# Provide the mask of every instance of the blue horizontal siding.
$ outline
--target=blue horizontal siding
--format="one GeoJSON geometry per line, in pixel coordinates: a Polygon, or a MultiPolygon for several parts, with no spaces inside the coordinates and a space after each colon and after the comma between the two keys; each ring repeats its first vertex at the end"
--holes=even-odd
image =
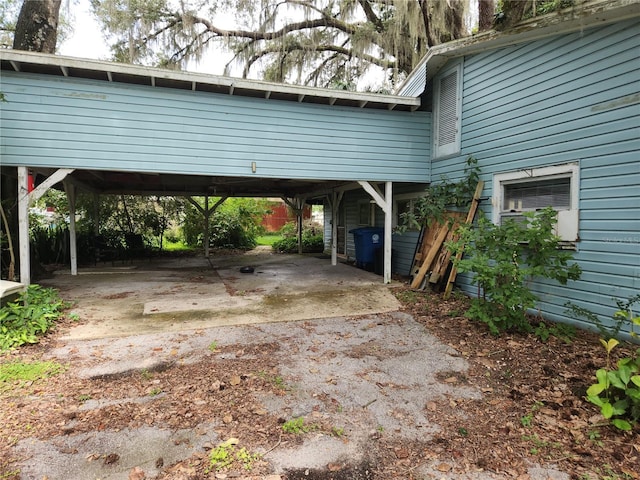
{"type": "Polygon", "coordinates": [[[273,178],[426,182],[429,178],[430,138],[430,114],[426,112],[402,112],[329,106],[86,80],[3,71],[3,89],[8,101],[2,107],[2,164],[38,167],[64,167],[130,171],[233,176],[251,176],[251,162],[257,162],[257,176],[273,178]]]}
{"type": "MultiPolygon", "coordinates": [[[[615,308],[614,298],[627,298],[640,292],[640,93],[637,80],[640,76],[640,52],[637,47],[640,25],[637,21],[626,21],[571,34],[563,35],[466,57],[464,63],[462,129],[462,147],[460,156],[433,161],[432,177],[460,178],[466,156],[472,155],[478,159],[485,185],[483,197],[491,199],[493,174],[574,162],[580,165],[579,215],[579,236],[575,260],[583,270],[581,278],[564,286],[539,280],[533,283],[533,289],[540,297],[539,308],[549,319],[593,327],[566,314],[565,303],[570,301],[596,312],[602,322],[610,324],[615,308]]],[[[470,294],[476,294],[477,288],[469,275],[458,275],[458,286],[470,294]]],[[[483,214],[490,215],[493,208],[489,199],[479,205],[483,214]]]]}

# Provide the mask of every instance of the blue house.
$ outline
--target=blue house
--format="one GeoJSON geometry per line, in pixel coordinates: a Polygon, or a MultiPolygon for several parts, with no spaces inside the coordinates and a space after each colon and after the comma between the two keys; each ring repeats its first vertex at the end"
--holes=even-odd
{"type": "MultiPolygon", "coordinates": [[[[496,223],[551,204],[558,212],[558,233],[574,254],[583,271],[581,278],[564,286],[539,281],[532,286],[540,298],[539,310],[548,319],[572,323],[577,321],[565,314],[568,301],[597,313],[604,323],[617,309],[613,298],[625,299],[640,293],[640,8],[637,2],[595,2],[524,22],[505,34],[493,31],[433,47],[398,92],[402,95],[421,97],[423,110],[429,113],[429,127],[424,135],[429,141],[430,178],[435,182],[443,176],[455,181],[462,178],[467,157],[477,158],[485,185],[480,210],[496,223]]],[[[381,214],[362,192],[350,192],[336,221],[347,230],[362,225],[381,225],[381,214]]],[[[410,274],[418,231],[393,236],[393,271],[404,276],[410,274]]],[[[394,189],[394,224],[405,206],[423,193],[417,184],[394,189]]],[[[478,292],[468,275],[458,275],[457,286],[472,295],[478,292]]],[[[349,256],[355,253],[347,235],[339,248],[349,256]]]]}
{"type": "MultiPolygon", "coordinates": [[[[64,184],[72,207],[77,189],[103,194],[135,193],[159,195],[246,196],[281,197],[300,211],[306,201],[325,201],[325,242],[335,264],[339,256],[355,258],[354,227],[380,226],[385,246],[381,262],[384,282],[390,281],[392,272],[409,275],[419,232],[392,234],[398,212],[424,193],[425,186],[444,175],[453,180],[460,178],[468,155],[477,158],[485,185],[481,210],[495,221],[550,204],[559,211],[559,232],[584,270],[581,279],[564,286],[540,282],[534,286],[541,299],[540,310],[549,319],[572,323],[563,306],[569,300],[609,319],[615,305],[612,297],[627,298],[640,292],[640,3],[627,1],[592,0],[575,7],[521,23],[506,33],[489,32],[433,47],[395,96],[316,89],[7,50],[0,51],[1,86],[7,102],[0,105],[0,162],[5,176],[15,173],[19,188],[21,281],[29,284],[28,205],[51,185],[64,184]],[[36,176],[36,189],[29,193],[27,175],[36,176]]],[[[468,276],[458,276],[458,286],[473,295],[474,291],[468,276]]],[[[77,270],[72,245],[72,273],[77,270]]],[[[208,218],[215,204],[202,213],[208,218]]]]}

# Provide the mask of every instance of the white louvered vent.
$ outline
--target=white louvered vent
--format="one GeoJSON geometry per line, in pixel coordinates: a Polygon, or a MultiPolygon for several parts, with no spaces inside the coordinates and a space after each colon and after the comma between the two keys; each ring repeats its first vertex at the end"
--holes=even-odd
{"type": "Polygon", "coordinates": [[[441,79],[439,97],[439,121],[438,146],[441,147],[456,142],[457,132],[457,72],[455,71],[441,79]]]}

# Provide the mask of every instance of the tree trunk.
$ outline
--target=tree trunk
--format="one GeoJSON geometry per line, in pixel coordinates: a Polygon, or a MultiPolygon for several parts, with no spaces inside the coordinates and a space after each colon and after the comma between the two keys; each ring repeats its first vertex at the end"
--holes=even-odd
{"type": "Polygon", "coordinates": [[[495,9],[495,5],[494,0],[479,0],[478,8],[479,12],[479,32],[490,30],[493,26],[494,17],[495,9]]]}
{"type": "Polygon", "coordinates": [[[502,7],[504,16],[496,23],[495,28],[497,30],[507,30],[519,23],[522,19],[533,7],[533,0],[504,0],[502,7]]]}
{"type": "Polygon", "coordinates": [[[55,53],[57,38],[57,32],[61,0],[24,0],[16,25],[14,37],[13,49],[47,53],[55,53]]]}

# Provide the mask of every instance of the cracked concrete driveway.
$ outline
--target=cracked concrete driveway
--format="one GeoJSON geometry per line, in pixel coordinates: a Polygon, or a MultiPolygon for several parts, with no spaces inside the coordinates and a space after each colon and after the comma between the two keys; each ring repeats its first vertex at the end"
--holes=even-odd
{"type": "MultiPolygon", "coordinates": [[[[439,432],[438,413],[426,407],[430,402],[482,397],[482,392],[463,384],[442,382],[439,378],[465,372],[469,366],[456,350],[441,343],[409,315],[398,311],[399,304],[379,277],[341,264],[333,268],[326,259],[260,254],[217,259],[212,266],[201,259],[181,259],[168,263],[116,268],[101,268],[102,272],[77,276],[57,275],[49,284],[61,289],[65,298],[77,301],[74,311],[89,323],[73,327],[48,354],[51,358],[70,364],[79,379],[115,378],[132,372],[161,370],[176,365],[195,365],[215,356],[215,362],[264,359],[254,345],[278,345],[270,357],[288,388],[285,396],[263,391],[251,392],[252,399],[266,414],[281,418],[307,418],[311,421],[341,427],[341,436],[319,433],[308,434],[303,441],[260,451],[270,466],[269,480],[307,478],[376,479],[366,467],[375,461],[376,449],[381,448],[380,437],[397,442],[424,442],[439,432]],[[347,465],[339,478],[327,467],[336,464],[347,465]],[[239,274],[241,265],[254,265],[254,274],[239,274]],[[217,345],[215,353],[208,347],[217,345]]],[[[213,418],[190,430],[174,430],[157,425],[61,435],[42,440],[25,439],[15,447],[26,458],[20,467],[24,479],[75,480],[97,479],[126,480],[137,466],[151,479],[163,469],[154,459],[176,462],[223,440],[216,432],[221,420],[213,418]],[[119,458],[115,465],[93,459],[109,452],[119,458]]],[[[467,474],[444,473],[428,462],[410,467],[403,478],[417,479],[454,478],[483,480],[507,478],[487,471],[467,474]]],[[[87,401],[81,409],[98,410],[114,406],[168,401],[164,395],[87,401]]],[[[568,474],[531,466],[529,479],[569,479],[568,474]]]]}

